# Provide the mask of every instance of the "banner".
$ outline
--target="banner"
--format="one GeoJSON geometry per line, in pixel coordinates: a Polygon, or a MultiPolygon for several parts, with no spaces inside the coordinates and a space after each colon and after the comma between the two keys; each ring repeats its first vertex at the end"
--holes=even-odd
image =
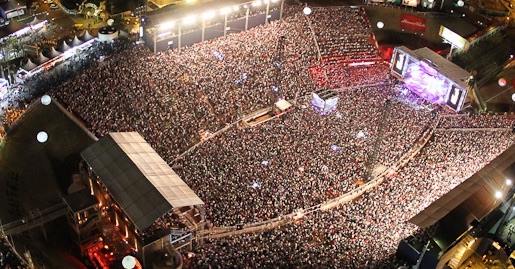
{"type": "Polygon", "coordinates": [[[404,29],[413,32],[425,32],[426,28],[426,19],[424,18],[409,14],[401,14],[400,21],[400,25],[401,29],[404,29]]]}

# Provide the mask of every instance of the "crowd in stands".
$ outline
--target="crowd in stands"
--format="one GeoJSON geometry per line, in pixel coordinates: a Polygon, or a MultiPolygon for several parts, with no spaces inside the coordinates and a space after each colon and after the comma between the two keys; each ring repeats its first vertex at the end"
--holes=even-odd
{"type": "MultiPolygon", "coordinates": [[[[229,226],[265,220],[318,204],[342,194],[369,180],[374,168],[392,166],[413,146],[423,132],[441,118],[436,108],[412,97],[408,98],[402,85],[389,78],[387,68],[383,64],[327,69],[327,87],[375,85],[342,90],[339,94],[338,109],[326,117],[316,114],[309,104],[309,93],[317,89],[307,70],[317,63],[317,50],[311,33],[313,29],[323,56],[339,56],[356,62],[375,58],[377,53],[370,41],[369,30],[359,9],[314,9],[311,29],[306,17],[298,12],[289,13],[284,20],[175,51],[169,51],[153,54],[142,46],[115,48],[113,54],[107,61],[90,61],[84,72],[69,76],[65,82],[53,83],[51,93],[85,121],[96,134],[101,136],[113,131],[138,131],[205,202],[207,218],[216,226],[229,226]],[[278,118],[252,128],[232,127],[179,158],[180,154],[199,142],[202,132],[213,133],[253,111],[272,105],[279,98],[296,99],[295,108],[278,118]],[[277,60],[280,39],[284,41],[283,60],[277,60]],[[282,71],[276,76],[277,67],[282,71]]],[[[395,262],[392,256],[399,241],[413,234],[417,229],[406,221],[478,170],[512,144],[513,137],[509,129],[502,131],[437,131],[417,157],[379,186],[356,201],[330,211],[316,213],[298,221],[268,232],[207,241],[196,253],[195,266],[202,268],[334,267],[341,268],[392,267],[395,262]]],[[[478,119],[465,126],[513,125],[512,119],[486,120],[478,119]]],[[[175,223],[170,213],[150,229],[159,230],[175,223]]]]}
{"type": "Polygon", "coordinates": [[[338,7],[340,8],[327,8],[322,10],[316,9],[309,17],[315,35],[319,46],[321,59],[320,67],[325,76],[320,79],[317,83],[332,88],[348,87],[358,84],[372,84],[384,82],[388,76],[386,71],[389,67],[385,64],[380,65],[385,71],[377,72],[378,67],[376,63],[380,62],[379,56],[367,18],[364,9],[360,8],[338,7]],[[354,79],[348,80],[349,76],[354,79]]]}
{"type": "MultiPolygon", "coordinates": [[[[469,177],[513,143],[513,136],[510,129],[502,132],[490,131],[480,131],[454,132],[437,130],[433,138],[417,157],[399,171],[394,177],[387,180],[371,192],[364,195],[357,200],[340,208],[325,212],[318,212],[311,216],[296,223],[274,230],[258,234],[253,234],[214,240],[205,244],[197,256],[197,264],[199,268],[216,267],[243,267],[248,264],[258,267],[317,267],[340,268],[396,268],[399,264],[394,255],[397,245],[402,239],[410,236],[417,231],[417,227],[407,221],[441,196],[469,177]]],[[[270,190],[277,195],[282,192],[270,190]]]]}

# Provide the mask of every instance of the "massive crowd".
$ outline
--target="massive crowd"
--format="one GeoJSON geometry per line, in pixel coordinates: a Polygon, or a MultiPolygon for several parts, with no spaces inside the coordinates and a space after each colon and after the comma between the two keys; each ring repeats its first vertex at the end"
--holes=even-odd
{"type": "MultiPolygon", "coordinates": [[[[338,109],[328,116],[317,115],[310,107],[307,94],[317,89],[307,70],[316,65],[317,50],[314,35],[324,57],[339,54],[347,60],[372,60],[376,52],[369,39],[367,24],[346,17],[363,20],[361,11],[349,8],[315,10],[316,21],[311,28],[306,18],[298,12],[292,12],[283,20],[240,33],[195,45],[180,51],[169,51],[153,54],[147,49],[139,46],[122,49],[106,61],[93,62],[87,69],[54,88],[51,93],[87,122],[93,131],[100,136],[112,131],[138,131],[206,203],[206,214],[214,225],[236,225],[269,219],[317,204],[346,192],[369,180],[374,169],[392,165],[413,146],[423,131],[436,121],[443,120],[438,127],[511,127],[513,120],[502,115],[493,120],[463,116],[464,125],[447,118],[442,120],[437,109],[407,94],[401,83],[388,78],[386,66],[375,63],[355,69],[348,66],[333,69],[331,61],[322,64],[330,88],[343,86],[378,85],[341,90],[338,109]],[[180,154],[201,140],[202,132],[213,133],[253,111],[273,104],[280,97],[297,100],[295,108],[281,117],[252,128],[232,127],[177,160],[180,154]],[[283,60],[276,57],[281,52],[280,40],[284,40],[283,60]],[[282,72],[276,77],[277,67],[282,72]]],[[[241,268],[250,267],[318,267],[355,268],[392,266],[392,256],[399,241],[417,231],[407,220],[475,172],[513,143],[511,130],[484,130],[466,131],[437,129],[432,139],[419,155],[393,177],[356,201],[328,212],[318,212],[305,219],[269,232],[209,241],[198,250],[195,263],[199,267],[241,268]]],[[[174,223],[164,218],[159,223],[174,223]]]]}

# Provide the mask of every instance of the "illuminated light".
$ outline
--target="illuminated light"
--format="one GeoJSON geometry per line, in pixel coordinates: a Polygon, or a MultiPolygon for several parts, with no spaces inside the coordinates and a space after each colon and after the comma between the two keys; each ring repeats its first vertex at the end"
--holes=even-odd
{"type": "Polygon", "coordinates": [[[515,93],[513,93],[511,97],[513,102],[515,102],[515,93]]]}
{"type": "Polygon", "coordinates": [[[303,13],[304,15],[308,15],[312,14],[312,9],[310,7],[306,6],[305,8],[304,6],[303,13]]]}
{"type": "Polygon", "coordinates": [[[252,1],[252,6],[255,7],[261,6],[263,4],[261,0],[257,0],[253,2],[252,1]]]}
{"type": "Polygon", "coordinates": [[[459,0],[458,2],[457,0],[457,6],[462,7],[463,7],[465,3],[464,2],[463,0],[459,0]]]}
{"type": "Polygon", "coordinates": [[[384,27],[384,23],[382,21],[378,21],[376,25],[378,27],[376,28],[382,29],[384,27]]]}
{"type": "Polygon", "coordinates": [[[502,197],[503,196],[501,191],[495,191],[494,195],[496,199],[501,199],[502,197]]]}
{"type": "Polygon", "coordinates": [[[511,179],[507,179],[506,178],[505,183],[507,186],[512,186],[513,183],[511,179]]]}
{"type": "Polygon", "coordinates": [[[170,29],[174,27],[175,25],[175,21],[167,21],[169,22],[165,22],[159,25],[158,27],[160,31],[165,31],[170,29]]]}
{"type": "Polygon", "coordinates": [[[507,84],[507,82],[505,78],[499,78],[498,81],[498,85],[502,87],[505,87],[507,84]]]}
{"type": "Polygon", "coordinates": [[[135,268],[136,264],[136,258],[132,256],[125,256],[122,260],[122,264],[123,268],[127,269],[131,269],[135,268]]]}
{"type": "Polygon", "coordinates": [[[163,37],[171,34],[173,32],[168,31],[167,32],[163,32],[159,34],[158,33],[158,37],[163,37]]]}
{"type": "Polygon", "coordinates": [[[224,7],[220,9],[220,12],[222,15],[226,15],[230,13],[231,12],[231,8],[229,7],[224,7]]]}
{"type": "Polygon", "coordinates": [[[48,138],[48,134],[46,132],[42,131],[41,131],[37,134],[37,138],[36,136],[38,142],[43,143],[47,142],[48,138]]]}
{"type": "Polygon", "coordinates": [[[50,96],[45,94],[45,96],[44,94],[41,98],[41,103],[46,106],[50,104],[51,102],[51,98],[50,96]]]}
{"type": "Polygon", "coordinates": [[[182,23],[186,25],[190,25],[194,23],[195,23],[196,19],[197,19],[195,15],[190,15],[182,19],[182,23]]]}
{"type": "Polygon", "coordinates": [[[205,20],[209,20],[215,17],[215,12],[211,10],[212,11],[207,11],[202,14],[202,18],[205,20]]]}

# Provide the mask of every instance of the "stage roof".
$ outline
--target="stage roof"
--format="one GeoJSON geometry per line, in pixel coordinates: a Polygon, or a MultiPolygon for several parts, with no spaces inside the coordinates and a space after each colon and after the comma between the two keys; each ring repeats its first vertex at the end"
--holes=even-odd
{"type": "Polygon", "coordinates": [[[425,47],[414,50],[412,50],[404,46],[398,47],[403,51],[415,58],[420,60],[424,60],[428,62],[442,74],[449,79],[453,81],[457,84],[463,89],[467,89],[468,85],[467,81],[470,77],[470,73],[464,69],[443,57],[429,48],[425,47]]]}
{"type": "Polygon", "coordinates": [[[446,77],[463,86],[463,88],[467,88],[467,81],[470,76],[470,73],[452,62],[448,60],[432,50],[426,47],[413,51],[421,58],[429,60],[432,64],[436,66],[440,72],[446,76],[446,77]]]}
{"type": "Polygon", "coordinates": [[[111,133],[82,152],[82,156],[105,185],[113,198],[140,231],[145,230],[157,219],[172,209],[187,206],[200,205],[204,203],[137,132],[125,132],[121,133],[111,133]]]}

